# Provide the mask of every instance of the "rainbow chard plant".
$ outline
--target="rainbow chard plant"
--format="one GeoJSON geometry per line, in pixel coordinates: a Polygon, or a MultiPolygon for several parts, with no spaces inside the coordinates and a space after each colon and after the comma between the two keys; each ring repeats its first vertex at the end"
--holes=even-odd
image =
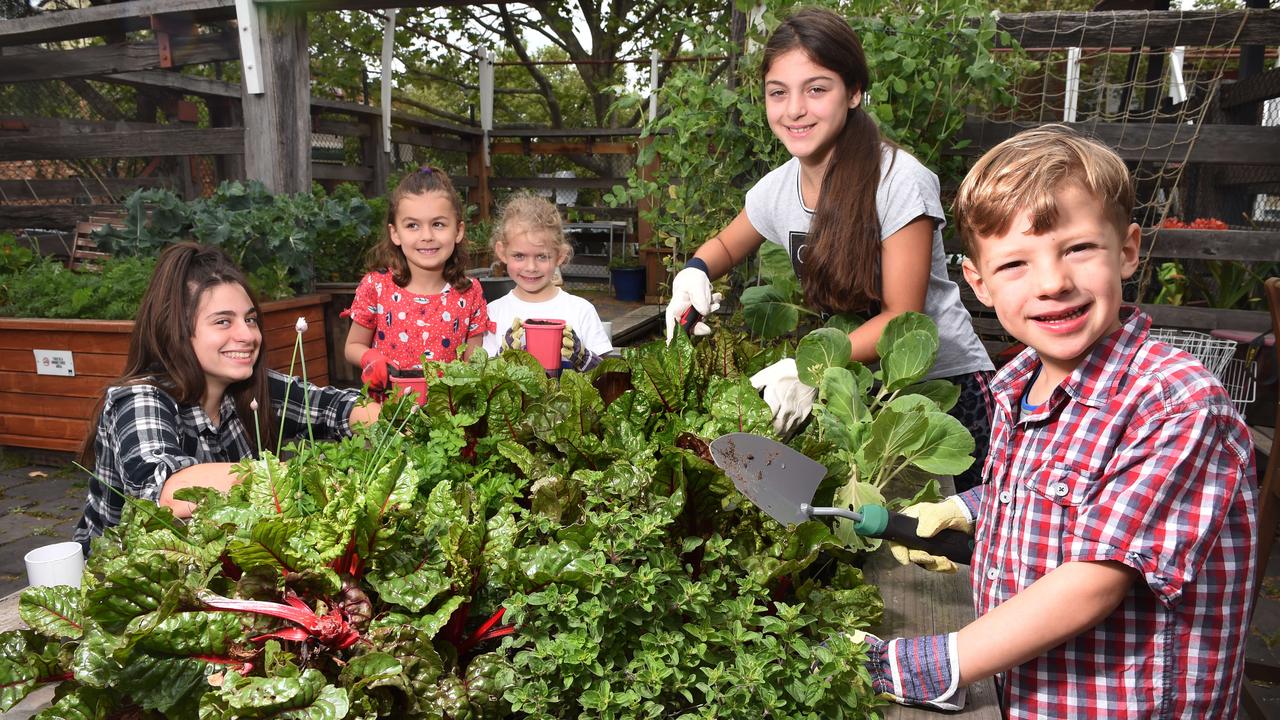
{"type": "MultiPolygon", "coordinates": [[[[722,332],[693,346],[683,337],[630,350],[586,375],[569,372],[552,381],[525,352],[428,367],[428,406],[394,400],[383,406],[382,420],[345,441],[286,447],[287,464],[269,452],[238,465],[241,482],[225,494],[206,489],[180,493],[197,506],[186,523],[150,504],[128,503],[124,522],[95,541],[82,588],[30,588],[20,607],[30,629],[0,634],[0,709],[6,709],[42,683],[60,682],[56,703],[42,717],[329,718],[812,718],[867,717],[879,703],[861,670],[862,652],[842,632],[875,623],[883,609],[876,589],[864,582],[847,545],[822,522],[784,528],[746,503],[708,457],[706,441],[728,431],[769,432],[770,411],[750,385],[749,373],[773,357],[745,338],[722,332]]],[[[828,381],[820,416],[795,443],[814,457],[837,458],[850,450],[832,428],[839,403],[828,381]]],[[[899,395],[880,404],[910,415],[899,395]]]]}

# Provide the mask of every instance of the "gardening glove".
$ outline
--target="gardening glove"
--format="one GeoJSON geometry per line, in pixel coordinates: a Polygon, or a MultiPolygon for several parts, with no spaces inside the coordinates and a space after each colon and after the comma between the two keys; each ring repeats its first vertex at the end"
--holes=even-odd
{"type": "Polygon", "coordinates": [[[504,334],[501,344],[501,350],[514,349],[525,350],[525,342],[524,329],[520,318],[515,318],[510,329],[504,334]]]}
{"type": "MultiPolygon", "coordinates": [[[[666,309],[666,339],[669,344],[674,336],[676,326],[680,323],[685,312],[691,308],[705,317],[719,308],[723,295],[713,292],[709,276],[704,270],[697,267],[686,267],[675,276],[672,283],[672,298],[666,309]]],[[[698,321],[693,328],[692,335],[703,336],[711,334],[711,328],[703,322],[698,321]]]]}
{"type": "MultiPolygon", "coordinates": [[[[957,530],[972,535],[973,531],[972,518],[967,507],[958,497],[953,495],[940,502],[927,502],[914,504],[903,509],[901,514],[918,519],[917,535],[921,537],[932,537],[942,530],[947,529],[957,530]]],[[[908,548],[897,543],[889,542],[890,551],[896,561],[903,565],[913,563],[929,571],[948,573],[955,573],[959,566],[949,558],[933,555],[925,551],[908,548]]]]}
{"type": "Polygon", "coordinates": [[[794,358],[784,358],[756,373],[750,379],[753,387],[758,390],[763,389],[763,398],[773,412],[773,426],[776,433],[781,437],[800,425],[809,415],[817,393],[816,389],[800,381],[794,358]]]}
{"type": "Polygon", "coordinates": [[[567,321],[564,328],[561,355],[563,369],[572,369],[583,373],[598,364],[602,359],[585,347],[580,338],[567,321]]]}
{"type": "Polygon", "coordinates": [[[389,383],[389,371],[390,365],[381,351],[375,348],[370,348],[363,353],[360,359],[362,383],[368,387],[369,396],[379,402],[385,401],[386,393],[389,383]]]}
{"type": "Polygon", "coordinates": [[[872,678],[873,690],[900,704],[922,706],[945,711],[957,711],[963,709],[967,691],[958,687],[959,677],[955,633],[911,638],[900,638],[886,642],[875,636],[861,631],[856,631],[848,635],[852,641],[866,643],[868,652],[866,666],[872,678]]]}

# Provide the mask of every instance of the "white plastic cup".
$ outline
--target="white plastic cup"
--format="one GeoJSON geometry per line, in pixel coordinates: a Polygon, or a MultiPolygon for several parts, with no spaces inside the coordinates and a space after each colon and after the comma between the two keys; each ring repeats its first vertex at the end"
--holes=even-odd
{"type": "Polygon", "coordinates": [[[69,541],[39,547],[27,553],[24,558],[30,586],[45,586],[68,585],[79,587],[84,569],[83,547],[79,542],[69,541]]]}
{"type": "Polygon", "coordinates": [[[602,325],[606,336],[612,339],[613,334],[611,321],[602,321],[602,325]]]}

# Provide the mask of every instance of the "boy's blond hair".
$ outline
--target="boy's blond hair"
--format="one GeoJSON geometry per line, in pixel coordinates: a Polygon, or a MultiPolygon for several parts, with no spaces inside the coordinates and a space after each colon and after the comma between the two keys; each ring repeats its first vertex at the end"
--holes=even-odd
{"type": "Polygon", "coordinates": [[[546,199],[526,192],[521,192],[510,197],[502,206],[490,240],[491,247],[499,255],[505,254],[505,250],[500,251],[498,246],[508,244],[510,240],[524,234],[539,233],[549,240],[552,248],[567,264],[572,257],[573,250],[564,233],[561,217],[557,208],[546,199]]]}
{"type": "Polygon", "coordinates": [[[1055,226],[1058,213],[1056,193],[1073,184],[1099,199],[1109,220],[1124,234],[1129,226],[1135,200],[1133,185],[1128,169],[1116,153],[1098,141],[1085,137],[1064,125],[1047,125],[1022,132],[1002,142],[984,154],[964,178],[957,193],[953,211],[966,256],[976,258],[978,238],[1004,234],[1019,213],[1029,210],[1032,221],[1031,233],[1040,234],[1055,226]]]}

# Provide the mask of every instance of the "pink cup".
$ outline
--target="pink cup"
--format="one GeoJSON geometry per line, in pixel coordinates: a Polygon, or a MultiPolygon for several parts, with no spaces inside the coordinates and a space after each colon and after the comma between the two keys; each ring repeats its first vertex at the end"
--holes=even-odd
{"type": "Polygon", "coordinates": [[[561,353],[565,321],[556,319],[529,319],[524,321],[525,342],[526,350],[535,357],[548,373],[558,373],[561,367],[561,353]]]}
{"type": "Polygon", "coordinates": [[[427,389],[425,377],[401,377],[391,376],[389,379],[393,389],[397,395],[410,393],[414,394],[414,398],[418,406],[424,406],[427,398],[427,389]]]}

